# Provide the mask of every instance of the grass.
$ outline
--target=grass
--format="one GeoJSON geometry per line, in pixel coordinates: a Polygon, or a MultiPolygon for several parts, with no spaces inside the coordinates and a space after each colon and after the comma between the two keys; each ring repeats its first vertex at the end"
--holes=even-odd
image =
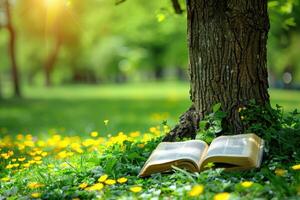
{"type": "MultiPolygon", "coordinates": [[[[300,120],[296,115],[287,117],[277,122],[268,128],[260,121],[252,129],[257,130],[263,130],[266,138],[270,138],[268,142],[268,152],[261,168],[247,171],[230,173],[212,169],[199,173],[190,173],[176,168],[172,174],[156,174],[146,180],[137,177],[138,172],[152,151],[160,141],[162,136],[170,127],[161,125],[162,120],[168,120],[168,124],[172,127],[176,122],[179,115],[189,106],[188,93],[188,85],[184,83],[150,83],[148,84],[138,84],[91,86],[73,86],[57,87],[46,89],[41,87],[25,88],[26,98],[21,100],[15,99],[8,99],[0,102],[0,199],[68,199],[72,200],[87,199],[236,199],[248,200],[253,199],[299,199],[300,191],[300,165],[298,144],[300,137],[300,120]]],[[[287,112],[300,107],[300,93],[293,91],[270,90],[272,104],[281,104],[287,112]]],[[[265,111],[257,110],[249,115],[249,120],[268,117],[265,111]]]]}
{"type": "MultiPolygon", "coordinates": [[[[38,87],[26,87],[24,92],[26,98],[21,100],[15,99],[0,101],[0,128],[11,134],[24,133],[28,132],[37,135],[41,135],[45,134],[51,129],[55,129],[65,135],[79,135],[83,136],[94,130],[107,134],[107,130],[103,125],[103,121],[107,119],[110,121],[109,126],[110,133],[114,134],[120,131],[128,132],[138,130],[143,132],[148,130],[152,126],[159,124],[164,120],[168,120],[168,124],[172,126],[177,122],[178,118],[190,105],[188,84],[184,83],[144,83],[142,84],[110,85],[96,86],[62,86],[50,88],[38,87]]],[[[291,111],[295,108],[300,108],[300,92],[296,91],[275,90],[271,88],[270,92],[272,105],[278,104],[283,106],[286,111],[291,111]]]]}

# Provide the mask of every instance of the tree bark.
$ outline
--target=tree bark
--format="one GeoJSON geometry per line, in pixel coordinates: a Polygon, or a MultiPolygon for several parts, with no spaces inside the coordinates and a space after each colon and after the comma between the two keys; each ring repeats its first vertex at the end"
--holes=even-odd
{"type": "MultiPolygon", "coordinates": [[[[227,128],[225,131],[231,134],[239,134],[244,132],[245,128],[240,118],[238,109],[247,105],[251,99],[262,105],[269,104],[268,85],[267,63],[266,52],[267,36],[269,29],[269,21],[267,9],[267,0],[226,0],[222,1],[206,0],[187,0],[187,7],[188,35],[189,61],[190,87],[190,95],[195,114],[193,114],[194,118],[182,121],[163,139],[166,141],[174,141],[177,137],[181,138],[184,137],[181,132],[182,127],[189,126],[186,130],[185,135],[194,137],[198,127],[199,122],[204,116],[212,111],[212,106],[217,103],[221,103],[221,109],[228,114],[225,123],[227,128]]],[[[192,113],[189,108],[186,114],[192,113]]]]}
{"type": "Polygon", "coordinates": [[[56,60],[57,60],[57,56],[58,56],[61,45],[61,41],[58,38],[55,44],[54,48],[50,54],[48,56],[45,65],[45,85],[48,87],[52,86],[52,82],[51,77],[55,64],[56,60]]]}
{"type": "Polygon", "coordinates": [[[20,80],[17,63],[16,58],[16,35],[14,27],[13,28],[11,13],[9,2],[10,1],[6,0],[5,3],[5,10],[7,21],[7,29],[9,33],[9,42],[8,49],[11,62],[11,70],[12,78],[14,86],[14,93],[15,97],[21,97],[20,80]]]}

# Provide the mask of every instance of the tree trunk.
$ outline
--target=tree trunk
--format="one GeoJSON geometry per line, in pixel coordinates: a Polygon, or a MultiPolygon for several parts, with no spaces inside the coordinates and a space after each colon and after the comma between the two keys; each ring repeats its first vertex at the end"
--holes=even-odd
{"type": "Polygon", "coordinates": [[[187,0],[187,6],[189,61],[190,85],[190,91],[192,106],[181,118],[179,124],[163,139],[166,141],[173,141],[178,137],[195,137],[199,122],[204,116],[212,111],[212,106],[217,103],[221,103],[221,109],[228,114],[225,120],[227,128],[226,132],[233,134],[243,133],[245,129],[239,115],[238,109],[247,105],[252,98],[258,103],[262,105],[269,104],[267,69],[266,64],[266,52],[267,36],[269,29],[269,21],[267,9],[267,0],[228,0],[222,1],[206,0],[187,0]]]}
{"type": "Polygon", "coordinates": [[[58,56],[61,44],[61,43],[60,39],[57,39],[55,46],[52,52],[48,55],[45,65],[45,85],[48,87],[50,87],[52,84],[51,76],[55,65],[56,59],[57,61],[57,56],[58,56]]]}
{"type": "Polygon", "coordinates": [[[7,22],[7,29],[9,33],[9,47],[8,49],[11,62],[11,68],[12,78],[14,86],[14,95],[17,97],[21,97],[20,82],[19,74],[16,59],[16,47],[15,49],[16,43],[15,45],[16,38],[16,34],[14,28],[12,24],[12,20],[10,7],[9,2],[10,1],[6,0],[5,3],[6,14],[7,22]]]}

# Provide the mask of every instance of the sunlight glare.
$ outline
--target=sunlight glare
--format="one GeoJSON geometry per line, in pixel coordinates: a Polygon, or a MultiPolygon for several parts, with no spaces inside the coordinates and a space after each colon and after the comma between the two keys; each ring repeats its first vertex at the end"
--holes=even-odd
{"type": "Polygon", "coordinates": [[[59,2],[63,0],[44,0],[46,8],[47,7],[54,7],[59,5],[57,4],[61,3],[59,2]]]}

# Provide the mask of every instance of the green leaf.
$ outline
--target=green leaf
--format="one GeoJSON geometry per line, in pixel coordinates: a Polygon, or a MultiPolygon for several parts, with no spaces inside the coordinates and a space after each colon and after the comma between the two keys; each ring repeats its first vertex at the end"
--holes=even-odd
{"type": "Polygon", "coordinates": [[[279,3],[278,1],[272,1],[268,2],[268,8],[271,9],[276,7],[280,4],[279,3]]]}
{"type": "Polygon", "coordinates": [[[199,123],[199,127],[202,131],[203,130],[206,128],[207,121],[203,120],[204,121],[200,121],[199,123]]]}
{"type": "Polygon", "coordinates": [[[218,103],[213,106],[213,111],[214,113],[218,111],[221,107],[221,103],[218,103]]]}

